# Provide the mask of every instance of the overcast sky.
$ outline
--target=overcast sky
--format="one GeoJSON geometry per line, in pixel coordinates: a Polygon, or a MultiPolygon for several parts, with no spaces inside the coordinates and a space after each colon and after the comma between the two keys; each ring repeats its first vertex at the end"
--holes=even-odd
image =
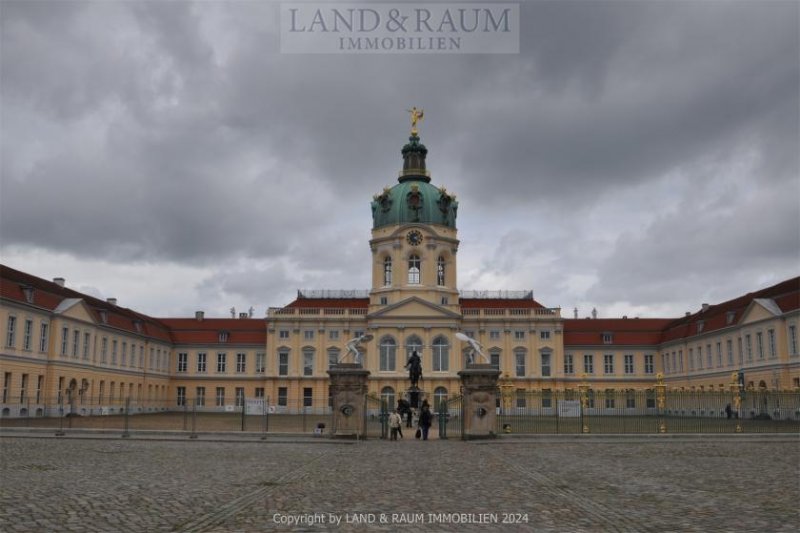
{"type": "Polygon", "coordinates": [[[280,53],[279,4],[271,2],[61,1],[2,1],[0,5],[0,128],[1,132],[0,249],[3,264],[46,278],[65,277],[68,286],[153,316],[188,316],[201,309],[218,318],[254,307],[257,315],[293,300],[297,288],[370,288],[371,195],[396,182],[409,127],[406,109],[414,105],[426,111],[420,130],[433,180],[458,196],[459,284],[462,289],[531,289],[542,304],[587,316],[595,306],[601,316],[675,317],[800,274],[800,169],[799,158],[800,30],[799,2],[522,2],[519,55],[300,55],[280,53]]]}

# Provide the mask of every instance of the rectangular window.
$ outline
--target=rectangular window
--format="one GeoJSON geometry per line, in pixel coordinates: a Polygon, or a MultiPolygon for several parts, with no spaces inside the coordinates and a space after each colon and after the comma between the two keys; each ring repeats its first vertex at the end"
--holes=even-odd
{"type": "Polygon", "coordinates": [[[314,356],[314,352],[309,350],[304,350],[303,355],[303,376],[313,376],[314,356]]]}
{"type": "Polygon", "coordinates": [[[490,363],[494,368],[499,370],[500,368],[500,354],[496,352],[492,353],[490,353],[490,363]]]}
{"type": "Polygon", "coordinates": [[[44,382],[44,375],[39,375],[37,378],[36,398],[36,402],[37,404],[41,403],[41,392],[44,382]]]}
{"type": "Polygon", "coordinates": [[[542,389],[542,408],[552,408],[552,393],[551,389],[542,389]]]}
{"type": "Polygon", "coordinates": [[[542,377],[551,377],[551,354],[547,353],[543,353],[541,356],[541,367],[542,377]]]}
{"type": "Polygon", "coordinates": [[[338,340],[339,338],[339,331],[337,330],[331,330],[328,332],[329,340],[338,340]]]}
{"type": "Polygon", "coordinates": [[[549,340],[550,338],[550,331],[545,331],[540,331],[540,339],[543,340],[549,340]]]}
{"type": "Polygon", "coordinates": [[[185,406],[186,404],[186,387],[182,386],[178,386],[177,389],[177,402],[176,402],[178,406],[185,406]]]}
{"type": "Polygon", "coordinates": [[[789,325],[789,346],[791,355],[798,355],[797,331],[797,327],[794,325],[789,325]]]}
{"type": "Polygon", "coordinates": [[[67,356],[69,331],[67,327],[63,327],[62,330],[61,349],[61,353],[60,351],[61,356],[67,356]]]}
{"type": "Polygon", "coordinates": [[[717,358],[717,367],[722,367],[723,365],[723,361],[722,346],[721,342],[717,342],[716,344],[717,358]]]}
{"type": "Polygon", "coordinates": [[[288,376],[289,358],[289,353],[286,351],[281,351],[278,355],[278,375],[283,376],[288,376]]]}
{"type": "Polygon", "coordinates": [[[652,354],[644,354],[644,368],[645,374],[654,374],[654,363],[652,354]]]}
{"type": "Polygon", "coordinates": [[[265,388],[263,387],[256,387],[255,390],[255,398],[264,398],[265,396],[265,388]]]}
{"type": "Polygon", "coordinates": [[[40,341],[39,352],[48,352],[48,332],[49,324],[42,322],[40,329],[40,341]]]}
{"type": "Polygon", "coordinates": [[[15,347],[16,320],[17,322],[16,316],[9,316],[7,323],[7,333],[6,346],[11,347],[15,347]]]}
{"type": "Polygon", "coordinates": [[[701,370],[703,369],[703,357],[702,350],[703,352],[702,346],[698,346],[697,349],[697,368],[701,370]]]}
{"type": "Polygon", "coordinates": [[[614,358],[613,354],[604,354],[604,374],[614,374],[614,358]]]}
{"type": "Polygon", "coordinates": [[[243,387],[235,387],[235,403],[236,407],[243,407],[245,402],[245,392],[243,387]]]}
{"type": "Polygon", "coordinates": [[[278,406],[286,407],[288,404],[288,387],[278,387],[278,406]]]}
{"type": "Polygon", "coordinates": [[[265,373],[266,354],[262,352],[258,352],[256,355],[256,362],[255,373],[265,373]]]}
{"type": "Polygon", "coordinates": [[[89,359],[90,344],[91,334],[89,333],[84,333],[83,356],[84,361],[89,359]]]}
{"type": "Polygon", "coordinates": [[[246,373],[246,353],[237,353],[236,358],[236,373],[246,373]]]}
{"type": "Polygon", "coordinates": [[[139,349],[139,368],[143,368],[144,366],[144,346],[140,346],[139,349]]]}
{"type": "Polygon", "coordinates": [[[127,362],[127,342],[123,341],[121,347],[121,366],[126,366],[127,362]]]}
{"type": "Polygon", "coordinates": [[[225,388],[223,387],[217,387],[216,390],[216,406],[220,407],[225,405],[225,388]]]}
{"type": "Polygon", "coordinates": [[[196,390],[195,404],[198,406],[205,406],[205,387],[197,387],[196,390]]]}
{"type": "Polygon", "coordinates": [[[303,407],[313,407],[313,388],[303,388],[303,407]]]}
{"type": "Polygon", "coordinates": [[[101,343],[101,363],[107,363],[108,357],[108,341],[107,337],[103,337],[101,343]]]}
{"type": "Polygon", "coordinates": [[[673,351],[672,354],[672,369],[673,373],[677,372],[677,361],[676,352],[673,351]]]}
{"type": "Polygon", "coordinates": [[[514,332],[514,338],[519,341],[525,339],[525,331],[517,330],[515,331],[514,332]]]}
{"type": "MultiPolygon", "coordinates": [[[[515,375],[518,377],[524,377],[526,373],[526,354],[523,352],[516,352],[515,355],[515,375]]],[[[542,354],[542,365],[544,366],[545,357],[549,358],[549,354],[542,354]]]]}
{"type": "Polygon", "coordinates": [[[489,332],[489,336],[490,340],[499,340],[501,336],[501,332],[498,330],[492,330],[489,332]]]}
{"type": "Polygon", "coordinates": [[[28,318],[25,322],[24,330],[23,345],[23,349],[27,351],[31,350],[31,341],[32,335],[33,321],[28,318]]]}
{"type": "Polygon", "coordinates": [[[327,354],[328,352],[328,368],[330,368],[337,364],[339,359],[339,350],[336,348],[329,348],[327,354]]]}
{"type": "Polygon", "coordinates": [[[8,403],[8,398],[10,387],[12,376],[11,372],[5,372],[4,375],[3,389],[2,398],[2,403],[8,403]]]}
{"type": "Polygon", "coordinates": [[[695,364],[694,357],[694,352],[692,348],[690,348],[688,354],[689,370],[693,372],[695,364]]]}
{"type": "Polygon", "coordinates": [[[615,407],[615,399],[613,395],[613,392],[607,390],[605,396],[605,408],[608,409],[614,409],[615,407]]]}
{"type": "Polygon", "coordinates": [[[279,333],[279,339],[289,339],[290,335],[290,331],[288,330],[280,330],[279,333]]]}
{"type": "Polygon", "coordinates": [[[684,362],[683,357],[682,350],[678,350],[678,368],[681,373],[683,372],[684,368],[684,362]]]}
{"type": "Polygon", "coordinates": [[[661,355],[662,359],[662,368],[664,369],[664,373],[666,374],[670,374],[669,353],[665,353],[661,355]]]}
{"type": "Polygon", "coordinates": [[[713,362],[712,345],[707,343],[706,348],[707,368],[711,369],[712,367],[713,369],[713,362]]]}
{"type": "Polygon", "coordinates": [[[72,358],[78,358],[79,350],[80,334],[79,330],[73,330],[72,358]]]}
{"type": "Polygon", "coordinates": [[[28,382],[29,374],[22,374],[21,379],[20,394],[20,398],[19,403],[24,404],[27,400],[27,394],[28,382]]]}
{"type": "Polygon", "coordinates": [[[750,334],[746,334],[748,335],[745,335],[745,341],[747,357],[747,361],[750,362],[753,360],[752,345],[752,339],[750,334]]]}
{"type": "Polygon", "coordinates": [[[207,369],[207,353],[197,353],[197,373],[206,373],[207,369]]]}
{"type": "Polygon", "coordinates": [[[733,366],[734,359],[733,354],[733,344],[731,339],[727,339],[726,342],[727,360],[728,366],[733,366]]]}
{"type": "Polygon", "coordinates": [[[763,338],[762,332],[758,331],[756,335],[757,345],[757,349],[758,359],[764,359],[764,355],[763,338]]]}
{"type": "Polygon", "coordinates": [[[742,339],[741,337],[738,337],[737,341],[738,349],[738,359],[739,365],[742,365],[744,361],[744,355],[742,339]]]}
{"type": "Polygon", "coordinates": [[[777,355],[775,337],[775,333],[774,329],[768,329],[768,336],[769,350],[770,358],[775,358],[777,355]]]}
{"type": "Polygon", "coordinates": [[[226,353],[218,353],[217,356],[217,370],[216,368],[217,373],[222,373],[226,372],[226,353]]]}
{"type": "Polygon", "coordinates": [[[178,353],[177,364],[177,372],[187,372],[188,366],[188,353],[178,353]]]}
{"type": "Polygon", "coordinates": [[[585,354],[584,357],[584,373],[589,374],[593,374],[594,370],[593,369],[593,355],[589,354],[585,354]]]}
{"type": "Polygon", "coordinates": [[[118,364],[117,363],[117,354],[118,342],[116,339],[112,340],[112,346],[111,363],[114,365],[118,364]]]}
{"type": "Polygon", "coordinates": [[[564,364],[564,374],[570,375],[574,374],[574,360],[572,354],[566,354],[564,364]]]}
{"type": "Polygon", "coordinates": [[[527,403],[526,398],[525,389],[517,389],[515,395],[515,408],[522,409],[526,408],[527,403]]]}
{"type": "Polygon", "coordinates": [[[631,354],[625,354],[624,357],[624,372],[629,375],[634,373],[634,356],[631,354]]]}
{"type": "Polygon", "coordinates": [[[314,338],[314,331],[312,330],[305,330],[304,333],[304,339],[307,340],[313,340],[314,338]]]}

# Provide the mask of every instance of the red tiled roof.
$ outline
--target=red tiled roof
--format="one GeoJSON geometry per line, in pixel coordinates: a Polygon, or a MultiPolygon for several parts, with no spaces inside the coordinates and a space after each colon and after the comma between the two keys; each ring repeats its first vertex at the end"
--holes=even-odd
{"type": "Polygon", "coordinates": [[[266,345],[266,319],[224,319],[206,318],[199,320],[192,318],[180,318],[176,319],[162,318],[160,321],[170,328],[172,338],[175,344],[207,344],[236,345],[253,344],[266,345]],[[226,342],[220,343],[218,334],[222,331],[228,332],[228,338],[226,342]]]}
{"type": "Polygon", "coordinates": [[[739,322],[744,312],[755,298],[773,299],[783,312],[800,308],[800,276],[757,291],[746,294],[725,302],[710,306],[704,311],[700,311],[675,320],[665,329],[662,342],[670,341],[697,335],[697,324],[699,320],[703,322],[702,334],[724,328],[739,322]],[[729,323],[728,316],[728,312],[733,313],[733,319],[729,323]]]}
{"type": "Polygon", "coordinates": [[[467,308],[471,309],[490,308],[516,309],[521,308],[545,308],[539,303],[532,299],[492,299],[470,298],[459,298],[461,308],[467,308]]]}
{"type": "Polygon", "coordinates": [[[369,305],[369,298],[299,298],[286,306],[286,308],[367,308],[369,305]]]}
{"type": "Polygon", "coordinates": [[[565,349],[569,346],[603,345],[603,333],[612,333],[612,339],[611,346],[622,345],[654,345],[660,343],[663,328],[674,320],[672,319],[631,319],[617,318],[613,319],[563,319],[565,349]]]}
{"type": "Polygon", "coordinates": [[[27,304],[22,288],[23,284],[34,288],[33,305],[51,311],[55,310],[62,301],[69,298],[83,299],[98,323],[102,323],[100,315],[101,310],[106,311],[107,325],[137,334],[142,334],[166,342],[171,342],[168,330],[157,320],[124,307],[117,306],[96,298],[43,279],[11,268],[0,264],[0,296],[27,304]],[[141,332],[136,327],[137,320],[142,326],[141,332]]]}

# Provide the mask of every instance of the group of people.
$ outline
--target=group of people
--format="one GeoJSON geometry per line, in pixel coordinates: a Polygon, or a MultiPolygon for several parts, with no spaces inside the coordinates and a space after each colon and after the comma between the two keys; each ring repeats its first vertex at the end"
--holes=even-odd
{"type": "MultiPolygon", "coordinates": [[[[390,440],[397,440],[398,437],[403,438],[402,430],[403,418],[406,418],[406,427],[410,428],[414,427],[412,423],[414,412],[407,400],[399,399],[397,407],[389,416],[390,440]]],[[[429,403],[424,399],[419,410],[417,437],[423,440],[428,440],[429,429],[432,426],[433,418],[429,403]]]]}

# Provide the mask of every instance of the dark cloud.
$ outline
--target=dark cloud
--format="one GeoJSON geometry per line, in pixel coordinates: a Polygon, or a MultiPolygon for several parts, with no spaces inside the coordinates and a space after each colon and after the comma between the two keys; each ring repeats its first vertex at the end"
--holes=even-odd
{"type": "Polygon", "coordinates": [[[369,284],[369,202],[372,194],[395,182],[408,127],[404,110],[414,104],[427,110],[422,129],[435,181],[459,194],[463,271],[459,280],[476,288],[536,288],[553,305],[591,298],[599,303],[694,298],[701,288],[719,281],[705,272],[735,263],[737,273],[725,287],[753,289],[750,273],[765,270],[775,277],[796,271],[797,233],[785,230],[797,222],[798,154],[800,99],[798,4],[793,2],[534,2],[522,4],[520,55],[292,55],[279,53],[278,3],[98,2],[9,2],[3,2],[0,24],[0,103],[2,140],[0,214],[2,246],[35,248],[151,268],[163,261],[208,269],[196,289],[203,298],[215,292],[260,302],[292,297],[287,287],[349,288],[369,284]],[[703,198],[724,197],[726,209],[707,211],[690,188],[665,185],[672,175],[702,184],[695,192],[703,198]],[[620,295],[634,280],[644,288],[636,294],[620,295]],[[688,272],[683,257],[701,255],[688,272]],[[512,283],[515,287],[487,287],[485,283],[512,283]]]}

